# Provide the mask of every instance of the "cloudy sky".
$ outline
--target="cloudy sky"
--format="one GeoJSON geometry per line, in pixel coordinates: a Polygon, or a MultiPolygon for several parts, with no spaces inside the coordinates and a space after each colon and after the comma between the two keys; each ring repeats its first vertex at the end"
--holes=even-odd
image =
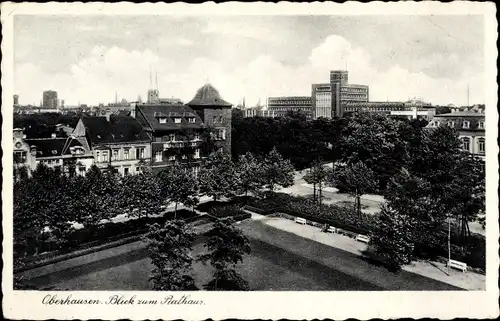
{"type": "Polygon", "coordinates": [[[349,69],[349,83],[370,85],[370,100],[399,101],[412,97],[418,97],[436,104],[465,104],[467,100],[467,87],[469,83],[471,103],[484,103],[484,28],[482,16],[190,16],[15,16],[14,25],[15,89],[20,96],[20,104],[39,104],[44,90],[55,89],[67,105],[106,103],[114,101],[116,91],[119,99],[136,100],[139,95],[145,100],[150,83],[150,68],[158,73],[158,85],[161,97],[178,97],[188,102],[199,87],[208,81],[218,88],[224,99],[237,105],[245,95],[247,104],[255,103],[260,98],[264,103],[266,96],[297,95],[310,95],[312,83],[328,82],[330,69],[349,69]]]}

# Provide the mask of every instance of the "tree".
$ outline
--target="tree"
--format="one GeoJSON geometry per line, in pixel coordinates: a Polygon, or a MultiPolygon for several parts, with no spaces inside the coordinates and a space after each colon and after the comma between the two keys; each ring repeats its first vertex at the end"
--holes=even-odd
{"type": "Polygon", "coordinates": [[[290,161],[283,158],[274,147],[268,154],[264,161],[263,168],[263,179],[266,187],[272,192],[275,190],[276,186],[288,187],[293,185],[294,181],[294,169],[290,161]]]}
{"type": "Polygon", "coordinates": [[[236,187],[235,180],[235,168],[230,158],[220,151],[218,151],[209,155],[209,156],[203,164],[198,174],[200,189],[202,194],[212,197],[215,202],[223,196],[231,196],[234,192],[236,187]]]}
{"type": "Polygon", "coordinates": [[[443,223],[447,215],[443,210],[443,204],[432,195],[432,186],[424,179],[418,177],[403,168],[391,181],[388,187],[387,197],[387,203],[384,207],[378,219],[379,222],[372,239],[376,249],[376,253],[394,268],[399,268],[400,265],[407,264],[415,257],[431,257],[436,253],[436,249],[442,247],[443,223]]]}
{"type": "Polygon", "coordinates": [[[304,180],[309,184],[313,184],[313,194],[314,202],[319,201],[319,205],[321,205],[322,199],[322,194],[323,186],[326,181],[331,174],[329,169],[319,161],[314,163],[313,167],[304,175],[304,180]],[[319,194],[317,198],[316,188],[318,185],[318,192],[319,194]]]}
{"type": "Polygon", "coordinates": [[[239,275],[236,270],[237,264],[243,261],[243,256],[250,253],[251,249],[248,240],[239,229],[235,228],[233,218],[223,218],[216,220],[213,227],[208,234],[208,239],[205,244],[205,247],[209,252],[199,256],[199,260],[205,263],[209,261],[211,265],[215,270],[212,280],[204,286],[207,290],[234,291],[248,290],[248,282],[239,275]]]}
{"type": "Polygon", "coordinates": [[[154,266],[150,279],[153,283],[154,290],[161,291],[195,290],[196,288],[193,278],[189,275],[194,258],[191,256],[192,246],[195,238],[195,234],[190,227],[182,220],[167,221],[163,226],[156,224],[151,225],[148,233],[146,237],[149,256],[154,266]]]}
{"type": "Polygon", "coordinates": [[[378,217],[378,222],[377,227],[373,233],[370,242],[370,246],[374,251],[376,257],[386,264],[389,270],[396,272],[401,269],[401,266],[412,262],[414,255],[414,244],[412,238],[413,229],[408,216],[403,213],[393,210],[390,206],[384,205],[378,217]]]}
{"type": "Polygon", "coordinates": [[[408,149],[408,144],[403,135],[407,129],[407,123],[403,121],[390,118],[382,114],[362,113],[357,113],[354,117],[350,118],[347,125],[343,129],[342,138],[339,142],[339,151],[342,156],[340,162],[346,164],[355,164],[362,161],[374,174],[376,181],[375,190],[379,192],[384,192],[389,181],[399,170],[399,169],[407,164],[409,158],[408,149]]]}
{"type": "Polygon", "coordinates": [[[195,206],[199,201],[197,197],[198,189],[197,181],[194,175],[190,169],[182,166],[177,163],[159,173],[159,184],[162,198],[175,203],[174,219],[176,216],[178,203],[182,203],[188,206],[195,206]]]}
{"type": "Polygon", "coordinates": [[[236,169],[237,180],[239,184],[238,188],[240,193],[244,193],[247,197],[249,192],[254,193],[258,192],[262,187],[263,183],[262,178],[262,162],[256,157],[251,153],[246,153],[245,155],[241,155],[237,164],[236,169]]]}
{"type": "Polygon", "coordinates": [[[450,213],[452,217],[455,217],[458,222],[462,244],[466,244],[470,233],[469,223],[478,220],[478,214],[485,212],[485,170],[483,161],[473,156],[468,153],[464,152],[459,159],[455,168],[455,176],[449,187],[446,191],[444,198],[450,199],[449,203],[453,204],[450,213]]]}
{"type": "Polygon", "coordinates": [[[160,213],[163,201],[162,200],[159,179],[149,168],[145,168],[140,174],[134,175],[127,175],[123,177],[122,181],[121,196],[120,196],[122,208],[127,211],[131,215],[140,218],[144,216],[147,217],[150,215],[156,215],[160,213]]]}
{"type": "Polygon", "coordinates": [[[108,220],[122,213],[121,212],[121,202],[119,197],[121,190],[121,185],[119,181],[117,172],[110,169],[103,173],[97,166],[92,165],[85,177],[77,176],[73,178],[74,184],[69,190],[71,194],[72,211],[76,214],[76,220],[87,228],[95,231],[103,220],[108,220]]]}
{"type": "Polygon", "coordinates": [[[355,198],[355,211],[361,216],[361,201],[360,203],[361,196],[374,189],[376,182],[374,173],[362,162],[358,162],[351,165],[340,167],[334,171],[331,177],[332,184],[335,186],[341,186],[348,193],[355,198]]]}

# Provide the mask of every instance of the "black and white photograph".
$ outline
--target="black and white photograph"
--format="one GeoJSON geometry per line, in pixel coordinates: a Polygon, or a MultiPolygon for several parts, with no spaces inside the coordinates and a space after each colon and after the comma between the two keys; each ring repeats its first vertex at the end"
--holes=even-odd
{"type": "MultiPolygon", "coordinates": [[[[311,4],[293,7],[251,5],[238,11],[218,5],[187,5],[177,13],[169,5],[109,4],[103,7],[79,4],[84,9],[56,3],[35,5],[2,4],[2,26],[11,30],[2,40],[2,55],[9,49],[11,57],[2,61],[2,106],[4,273],[15,309],[4,302],[4,311],[24,309],[15,295],[30,295],[48,319],[51,310],[59,310],[141,309],[140,318],[150,318],[146,309],[219,309],[226,297],[252,310],[251,299],[264,292],[269,304],[273,295],[316,296],[364,294],[370,297],[415,294],[424,307],[426,293],[445,299],[474,293],[485,299],[474,313],[487,317],[498,317],[498,307],[485,305],[498,297],[498,169],[495,5],[489,4],[437,4],[435,11],[416,6],[399,13],[384,3],[384,10],[362,11],[342,11],[311,4]]],[[[351,312],[371,303],[350,301],[351,312]]]]}

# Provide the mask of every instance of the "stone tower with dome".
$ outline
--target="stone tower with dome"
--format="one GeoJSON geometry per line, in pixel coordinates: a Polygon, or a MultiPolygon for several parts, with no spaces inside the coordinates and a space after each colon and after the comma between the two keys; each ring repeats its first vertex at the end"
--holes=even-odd
{"type": "Polygon", "coordinates": [[[216,146],[224,151],[224,153],[231,154],[231,130],[232,104],[222,99],[217,89],[210,84],[207,84],[198,89],[194,98],[186,104],[197,113],[202,120],[205,126],[213,130],[216,146]]]}

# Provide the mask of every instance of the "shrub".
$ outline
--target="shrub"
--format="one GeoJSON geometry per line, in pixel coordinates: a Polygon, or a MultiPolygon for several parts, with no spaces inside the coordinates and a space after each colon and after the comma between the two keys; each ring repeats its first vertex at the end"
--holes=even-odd
{"type": "Polygon", "coordinates": [[[218,218],[231,217],[236,217],[245,214],[247,214],[241,210],[239,206],[235,205],[226,205],[228,206],[224,206],[216,207],[212,208],[209,213],[210,215],[218,218]]]}

